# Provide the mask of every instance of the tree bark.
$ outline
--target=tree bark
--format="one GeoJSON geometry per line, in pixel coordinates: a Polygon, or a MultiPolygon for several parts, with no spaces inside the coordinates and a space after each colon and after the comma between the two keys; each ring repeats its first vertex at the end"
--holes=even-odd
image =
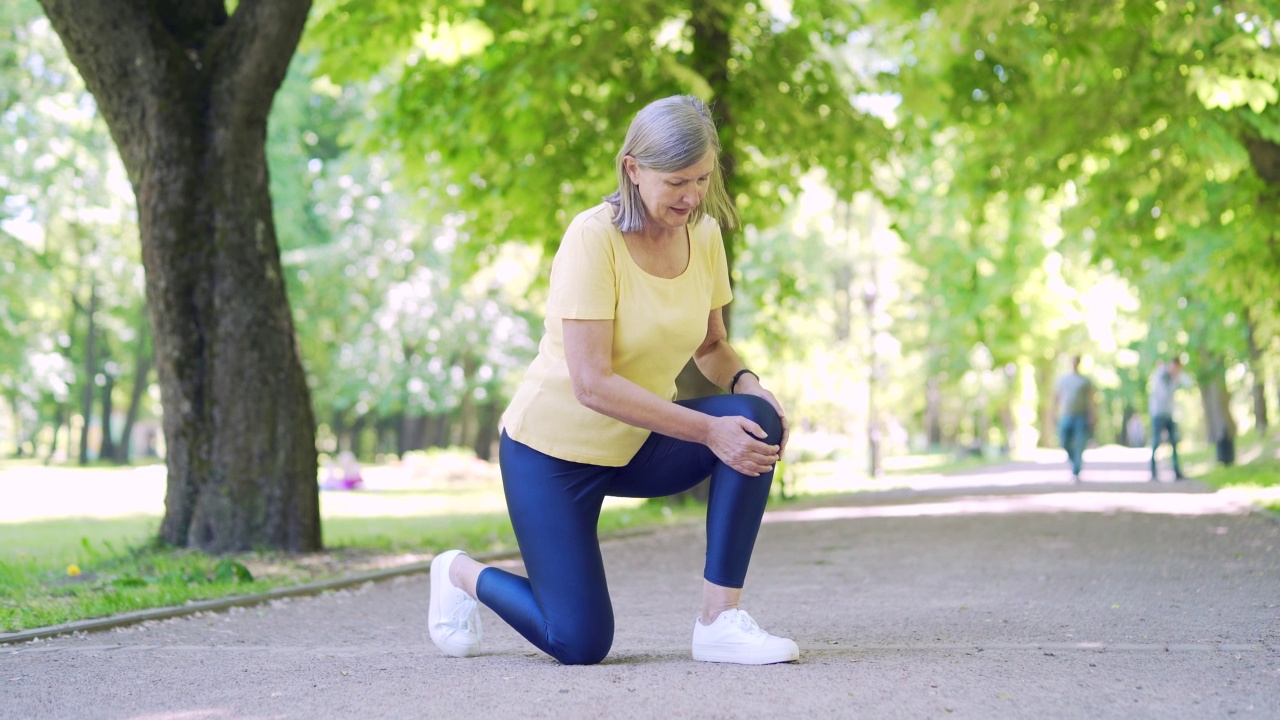
{"type": "Polygon", "coordinates": [[[96,330],[95,323],[97,304],[96,279],[90,274],[90,297],[86,312],[87,322],[80,411],[83,419],[80,435],[79,450],[79,464],[83,466],[89,463],[89,438],[90,420],[93,404],[93,393],[96,364],[95,349],[96,330]]]}
{"type": "Polygon", "coordinates": [[[99,460],[108,460],[114,458],[116,453],[111,428],[111,417],[114,409],[112,399],[115,378],[108,372],[103,374],[105,379],[102,390],[101,413],[101,436],[98,454],[99,460]]]}
{"type": "Polygon", "coordinates": [[[1055,391],[1054,358],[1042,357],[1036,357],[1033,363],[1038,390],[1037,415],[1039,422],[1039,430],[1037,447],[1042,448],[1056,447],[1058,443],[1056,421],[1054,412],[1053,397],[1055,391]]]}
{"type": "Polygon", "coordinates": [[[1246,336],[1248,351],[1250,373],[1252,377],[1252,397],[1255,426],[1260,434],[1265,435],[1269,425],[1269,420],[1267,411],[1264,363],[1261,350],[1258,346],[1255,334],[1255,325],[1249,312],[1246,309],[1245,316],[1246,336]]]}
{"type": "Polygon", "coordinates": [[[315,424],[282,277],[269,195],[265,147],[267,116],[304,26],[311,0],[241,0],[229,17],[224,0],[99,0],[89,3],[66,0],[40,0],[51,23],[95,99],[120,152],[137,200],[148,307],[164,413],[168,479],[162,541],[217,552],[261,547],[297,551],[320,549],[315,424]]]}
{"type": "Polygon", "coordinates": [[[1234,463],[1234,449],[1237,432],[1237,427],[1231,414],[1229,405],[1230,395],[1226,381],[1225,363],[1221,357],[1201,352],[1195,374],[1200,389],[1202,406],[1205,416],[1205,428],[1207,441],[1216,448],[1219,462],[1229,465],[1234,463]]]}
{"type": "Polygon", "coordinates": [[[116,447],[115,459],[118,464],[129,464],[132,456],[132,434],[138,415],[143,395],[147,387],[151,368],[151,354],[145,328],[139,333],[135,350],[133,384],[130,395],[130,400],[122,430],[120,443],[116,447]]]}

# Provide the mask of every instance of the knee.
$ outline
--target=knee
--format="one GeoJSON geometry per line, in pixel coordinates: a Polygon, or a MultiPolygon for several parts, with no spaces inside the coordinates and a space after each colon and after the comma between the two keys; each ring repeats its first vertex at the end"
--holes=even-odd
{"type": "Polygon", "coordinates": [[[780,444],[782,436],[782,423],[777,411],[765,400],[757,396],[744,394],[729,396],[738,401],[740,408],[739,414],[760,425],[766,434],[765,442],[772,444],[780,444]]]}
{"type": "Polygon", "coordinates": [[[612,627],[607,628],[596,628],[596,632],[580,632],[571,637],[563,638],[553,642],[549,654],[564,665],[590,665],[600,663],[607,655],[611,648],[613,637],[612,627]]]}

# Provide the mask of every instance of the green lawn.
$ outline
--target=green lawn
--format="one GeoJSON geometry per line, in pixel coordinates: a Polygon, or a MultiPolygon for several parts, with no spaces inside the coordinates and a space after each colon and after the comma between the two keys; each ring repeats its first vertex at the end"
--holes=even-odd
{"type": "MultiPolygon", "coordinates": [[[[0,510],[0,633],[144,609],[244,594],[424,561],[443,549],[460,546],[475,554],[516,548],[499,483],[486,465],[468,465],[466,460],[445,457],[424,467],[366,468],[369,490],[320,493],[324,552],[302,555],[263,552],[235,554],[221,557],[157,546],[154,541],[163,511],[163,479],[153,469],[55,468],[10,463],[0,466],[0,490],[9,501],[0,510]],[[458,467],[472,468],[472,477],[458,467]]],[[[697,508],[669,508],[634,500],[611,500],[601,518],[601,532],[675,523],[701,516],[697,508]]]]}

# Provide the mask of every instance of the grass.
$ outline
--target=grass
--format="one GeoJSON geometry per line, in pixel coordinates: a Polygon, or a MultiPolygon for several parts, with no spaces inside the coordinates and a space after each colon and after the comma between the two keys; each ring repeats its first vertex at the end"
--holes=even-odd
{"type": "MultiPolygon", "coordinates": [[[[188,602],[248,594],[424,561],[443,549],[459,546],[473,553],[513,550],[516,546],[499,484],[486,465],[453,458],[436,458],[417,467],[366,468],[370,491],[321,493],[323,552],[297,555],[258,551],[218,556],[160,546],[154,540],[162,517],[163,485],[127,469],[49,469],[33,464],[0,465],[0,489],[11,502],[0,510],[0,632],[9,632],[152,608],[179,606],[188,602]],[[79,514],[72,517],[54,517],[64,506],[79,514]],[[91,516],[87,509],[101,510],[106,517],[91,516]]],[[[632,500],[609,501],[601,517],[601,533],[672,524],[702,517],[701,508],[664,506],[632,500]]]]}
{"type": "MultiPolygon", "coordinates": [[[[1268,488],[1280,487],[1280,458],[1259,459],[1248,464],[1217,468],[1197,478],[1217,490],[1228,488],[1243,490],[1249,492],[1255,492],[1268,488]]],[[[1259,502],[1270,511],[1280,514],[1280,500],[1260,500],[1259,502]]],[[[1275,493],[1267,493],[1268,498],[1276,498],[1275,493]]]]}
{"type": "Polygon", "coordinates": [[[1237,438],[1236,449],[1237,464],[1226,466],[1217,465],[1211,448],[1205,459],[1206,470],[1195,477],[1216,490],[1229,489],[1242,491],[1254,496],[1255,501],[1272,512],[1280,513],[1280,497],[1274,489],[1280,488],[1280,433],[1272,432],[1268,434],[1250,433],[1237,438]]]}

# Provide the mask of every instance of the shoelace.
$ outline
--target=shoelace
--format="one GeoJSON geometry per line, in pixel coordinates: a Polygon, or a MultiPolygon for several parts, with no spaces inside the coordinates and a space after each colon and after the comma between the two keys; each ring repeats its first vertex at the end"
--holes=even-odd
{"type": "Polygon", "coordinates": [[[761,628],[747,612],[739,610],[735,610],[733,615],[729,620],[746,633],[755,637],[767,637],[768,633],[761,628]]]}
{"type": "Polygon", "coordinates": [[[476,601],[467,596],[465,601],[455,603],[450,614],[441,620],[441,624],[448,627],[465,631],[473,634],[475,630],[471,625],[471,615],[476,601]]]}

